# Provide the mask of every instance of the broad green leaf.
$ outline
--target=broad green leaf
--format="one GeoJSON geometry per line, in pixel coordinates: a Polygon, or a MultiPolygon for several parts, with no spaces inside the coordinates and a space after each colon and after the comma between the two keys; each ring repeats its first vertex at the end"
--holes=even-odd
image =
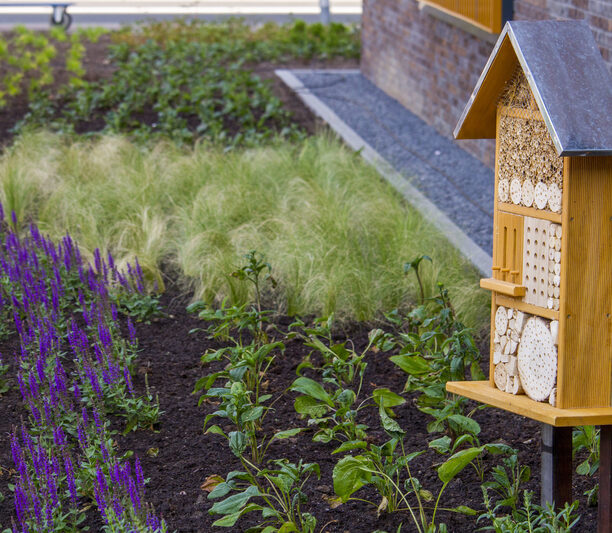
{"type": "Polygon", "coordinates": [[[309,396],[298,396],[294,402],[294,407],[297,413],[314,418],[319,418],[325,415],[329,409],[327,405],[309,396]]]}
{"type": "Polygon", "coordinates": [[[457,414],[453,414],[448,417],[448,419],[457,425],[461,432],[468,433],[475,435],[479,434],[481,430],[480,425],[474,420],[463,415],[457,414]]]}
{"type": "Polygon", "coordinates": [[[333,407],[333,402],[330,396],[319,383],[309,378],[303,376],[296,379],[289,389],[310,396],[325,403],[331,407],[333,407]]]}
{"type": "Polygon", "coordinates": [[[210,427],[204,432],[207,434],[215,434],[220,435],[227,438],[227,436],[223,431],[218,425],[214,425],[210,427]]]}
{"type": "Polygon", "coordinates": [[[244,413],[242,414],[241,419],[242,423],[250,422],[259,419],[263,413],[265,407],[261,406],[256,406],[249,409],[244,413]]]}
{"type": "Polygon", "coordinates": [[[388,416],[383,406],[379,407],[379,412],[383,428],[387,432],[393,435],[404,435],[405,433],[401,428],[398,423],[388,416]]]}
{"type": "Polygon", "coordinates": [[[296,528],[296,525],[292,522],[286,522],[278,529],[278,533],[291,533],[300,531],[296,528]]]}
{"type": "Polygon", "coordinates": [[[405,372],[412,375],[422,375],[430,372],[430,367],[428,362],[423,358],[419,356],[397,355],[390,357],[391,361],[398,366],[405,372]]]}
{"type": "Polygon", "coordinates": [[[344,503],[349,500],[350,496],[359,489],[370,482],[372,475],[369,471],[371,466],[370,460],[363,456],[346,456],[339,461],[335,466],[333,472],[333,484],[335,494],[340,497],[341,501],[344,503]]]}
{"type": "Polygon", "coordinates": [[[262,509],[261,505],[252,504],[248,504],[242,509],[233,513],[227,515],[219,519],[212,524],[213,526],[222,527],[230,527],[234,526],[237,520],[245,514],[252,511],[257,511],[262,509]]]}
{"type": "MultiPolygon", "coordinates": [[[[256,486],[251,485],[244,491],[230,496],[224,500],[215,503],[209,511],[210,514],[220,514],[227,515],[239,512],[248,502],[253,497],[261,495],[256,486]]],[[[238,516],[236,520],[240,517],[238,516]]]]}
{"type": "Polygon", "coordinates": [[[452,441],[451,438],[447,436],[442,437],[434,440],[429,443],[429,447],[433,449],[442,454],[447,453],[450,449],[452,441]]]}
{"type": "Polygon", "coordinates": [[[444,509],[450,511],[455,512],[469,516],[475,516],[479,512],[467,506],[462,505],[454,508],[446,509],[444,509]]]}
{"type": "Polygon", "coordinates": [[[474,447],[468,449],[459,451],[452,456],[438,468],[438,476],[443,483],[447,483],[451,480],[478,456],[482,453],[484,447],[474,447]]]}
{"type": "Polygon", "coordinates": [[[307,431],[307,428],[291,428],[293,429],[283,430],[285,431],[280,431],[274,434],[271,440],[281,440],[289,438],[294,436],[298,434],[303,431],[307,431]]]}
{"type": "Polygon", "coordinates": [[[403,404],[407,401],[403,397],[393,392],[387,388],[379,388],[374,390],[372,394],[375,402],[378,406],[382,406],[388,408],[395,407],[403,404]]]}
{"type": "Polygon", "coordinates": [[[247,440],[246,435],[242,432],[237,431],[229,432],[229,447],[236,457],[241,457],[245,450],[247,446],[247,440]]]}
{"type": "Polygon", "coordinates": [[[335,454],[353,450],[356,449],[366,449],[368,444],[364,441],[353,440],[349,441],[343,443],[331,453],[335,454]]]}

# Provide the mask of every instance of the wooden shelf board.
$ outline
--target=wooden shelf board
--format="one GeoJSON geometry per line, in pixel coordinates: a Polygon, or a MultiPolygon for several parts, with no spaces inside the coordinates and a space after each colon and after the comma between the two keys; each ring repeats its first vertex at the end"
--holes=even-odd
{"type": "Polygon", "coordinates": [[[517,284],[493,278],[484,278],[480,280],[480,287],[492,291],[514,297],[520,296],[524,296],[526,291],[525,287],[517,284]]]}
{"type": "Polygon", "coordinates": [[[554,213],[550,211],[517,205],[510,203],[497,201],[497,205],[499,210],[503,212],[507,212],[520,215],[541,219],[549,220],[549,221],[561,224],[562,222],[562,213],[554,213]]]}
{"type": "Polygon", "coordinates": [[[545,308],[523,302],[520,300],[510,298],[500,294],[496,294],[495,300],[496,304],[506,307],[511,307],[524,312],[552,320],[559,320],[559,311],[545,308]]]}
{"type": "Polygon", "coordinates": [[[561,409],[554,407],[547,403],[533,401],[525,395],[512,395],[501,391],[490,385],[488,381],[462,381],[458,382],[447,382],[446,387],[447,391],[532,419],[557,427],[564,427],[588,425],[612,425],[612,407],[576,409],[561,409]]]}

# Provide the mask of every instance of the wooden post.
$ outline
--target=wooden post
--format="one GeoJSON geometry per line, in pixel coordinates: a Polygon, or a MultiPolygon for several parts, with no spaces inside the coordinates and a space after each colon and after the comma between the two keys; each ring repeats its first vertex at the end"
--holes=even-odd
{"type": "Polygon", "coordinates": [[[566,502],[572,503],[572,427],[554,427],[547,424],[542,424],[541,435],[541,505],[548,503],[554,504],[556,508],[562,508],[566,502]]]}
{"type": "Polygon", "coordinates": [[[599,485],[598,508],[598,533],[612,533],[612,425],[601,426],[600,441],[600,461],[599,474],[600,478],[599,485]]]}

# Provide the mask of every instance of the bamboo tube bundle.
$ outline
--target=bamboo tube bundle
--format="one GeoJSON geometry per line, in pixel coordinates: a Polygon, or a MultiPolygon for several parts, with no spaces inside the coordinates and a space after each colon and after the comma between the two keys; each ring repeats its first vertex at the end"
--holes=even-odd
{"type": "Polygon", "coordinates": [[[506,87],[500,99],[501,111],[499,126],[498,177],[498,201],[560,213],[563,182],[563,158],[558,156],[549,133],[521,68],[519,68],[506,87]]]}
{"type": "Polygon", "coordinates": [[[519,345],[521,333],[525,320],[525,314],[512,308],[506,308],[501,306],[496,309],[495,322],[494,347],[494,382],[497,388],[505,392],[513,394],[519,394],[523,392],[518,370],[518,360],[516,354],[519,345]]]}

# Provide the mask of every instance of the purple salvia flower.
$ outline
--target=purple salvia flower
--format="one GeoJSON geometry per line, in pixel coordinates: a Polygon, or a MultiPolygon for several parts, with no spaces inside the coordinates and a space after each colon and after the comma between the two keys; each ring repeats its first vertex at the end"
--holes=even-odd
{"type": "Polygon", "coordinates": [[[4,210],[2,205],[0,202],[0,222],[4,221],[4,210]]]}
{"type": "Polygon", "coordinates": [[[15,491],[14,496],[16,512],[18,520],[23,529],[26,527],[25,522],[29,509],[28,501],[26,493],[21,485],[17,484],[15,487],[15,491]]]}
{"type": "Polygon", "coordinates": [[[47,423],[51,423],[52,419],[52,411],[51,407],[52,407],[49,402],[46,398],[43,398],[43,407],[46,420],[47,423]]]}
{"type": "Polygon", "coordinates": [[[30,393],[33,399],[37,399],[39,395],[39,390],[38,383],[35,376],[33,374],[29,374],[29,387],[30,393]]]}
{"type": "Polygon", "coordinates": [[[124,379],[129,393],[133,395],[134,391],[130,373],[128,368],[127,365],[124,368],[124,379]]]}
{"type": "Polygon", "coordinates": [[[124,510],[120,503],[118,498],[114,497],[112,503],[113,508],[114,512],[118,519],[121,519],[124,510]]]}
{"type": "Polygon", "coordinates": [[[97,408],[94,406],[92,410],[94,420],[97,430],[99,434],[103,429],[97,408]]]}
{"type": "Polygon", "coordinates": [[[61,427],[54,427],[54,442],[57,447],[61,449],[62,448],[66,445],[66,437],[61,427]]]}
{"type": "Polygon", "coordinates": [[[81,424],[78,424],[77,427],[78,440],[80,445],[82,449],[83,450],[87,449],[88,445],[87,437],[85,433],[81,424]]]}
{"type": "MultiPolygon", "coordinates": [[[[87,425],[88,427],[89,423],[88,415],[86,407],[83,407],[82,410],[82,419],[86,427],[87,425]]],[[[94,410],[94,417],[95,415],[95,408],[94,410]]]]}
{"type": "Polygon", "coordinates": [[[133,323],[129,317],[128,316],[127,324],[128,328],[129,338],[131,344],[134,344],[136,340],[136,330],[133,323]]]}
{"type": "Polygon", "coordinates": [[[100,448],[102,456],[104,463],[107,463],[109,460],[109,456],[108,451],[105,444],[103,439],[101,439],[100,444],[100,448]]]}
{"type": "Polygon", "coordinates": [[[88,377],[93,390],[97,396],[101,399],[103,394],[100,386],[97,374],[93,370],[90,366],[87,366],[85,370],[88,377]]]}
{"type": "Polygon", "coordinates": [[[14,230],[15,229],[17,228],[17,216],[14,210],[11,213],[11,217],[14,230]]]}
{"type": "Polygon", "coordinates": [[[39,379],[41,383],[45,381],[46,377],[44,366],[45,361],[44,360],[44,356],[47,352],[47,348],[45,344],[41,344],[40,355],[37,359],[36,363],[36,367],[39,379]]]}
{"type": "Polygon", "coordinates": [[[101,273],[102,271],[102,263],[101,254],[99,248],[94,249],[94,258],[95,268],[97,273],[101,273]]]}
{"type": "Polygon", "coordinates": [[[67,479],[68,487],[72,502],[75,508],[78,506],[78,500],[73,467],[70,457],[66,454],[64,457],[64,467],[67,479]]]}
{"type": "Polygon", "coordinates": [[[136,457],[135,462],[135,467],[134,465],[136,476],[137,484],[139,491],[144,491],[144,478],[142,469],[141,464],[138,457],[136,457]]]}
{"type": "Polygon", "coordinates": [[[41,414],[39,410],[35,404],[33,403],[31,399],[28,399],[28,405],[31,413],[37,425],[40,425],[42,421],[41,418],[41,414]]]}
{"type": "Polygon", "coordinates": [[[29,489],[29,493],[31,497],[32,501],[33,508],[37,523],[40,527],[42,524],[42,520],[41,503],[36,490],[32,482],[30,482],[29,489]]]}
{"type": "MultiPolygon", "coordinates": [[[[110,307],[111,311],[111,315],[113,322],[117,322],[118,320],[118,313],[116,305],[113,303],[111,303],[110,307]]],[[[1,298],[1,294],[0,296],[1,298]]]]}
{"type": "Polygon", "coordinates": [[[108,490],[108,488],[104,474],[99,464],[96,467],[96,477],[97,485],[102,494],[106,494],[108,490]]]}
{"type": "Polygon", "coordinates": [[[134,481],[133,477],[130,476],[128,480],[128,491],[132,504],[135,509],[140,510],[141,508],[141,503],[139,494],[134,481]]]}
{"type": "Polygon", "coordinates": [[[22,376],[21,372],[20,371],[17,375],[17,379],[19,388],[22,398],[23,402],[27,400],[27,394],[24,382],[22,376]]]}
{"type": "Polygon", "coordinates": [[[81,399],[81,393],[80,388],[79,388],[77,383],[75,382],[73,386],[73,392],[75,401],[77,405],[80,403],[81,399]]]}

